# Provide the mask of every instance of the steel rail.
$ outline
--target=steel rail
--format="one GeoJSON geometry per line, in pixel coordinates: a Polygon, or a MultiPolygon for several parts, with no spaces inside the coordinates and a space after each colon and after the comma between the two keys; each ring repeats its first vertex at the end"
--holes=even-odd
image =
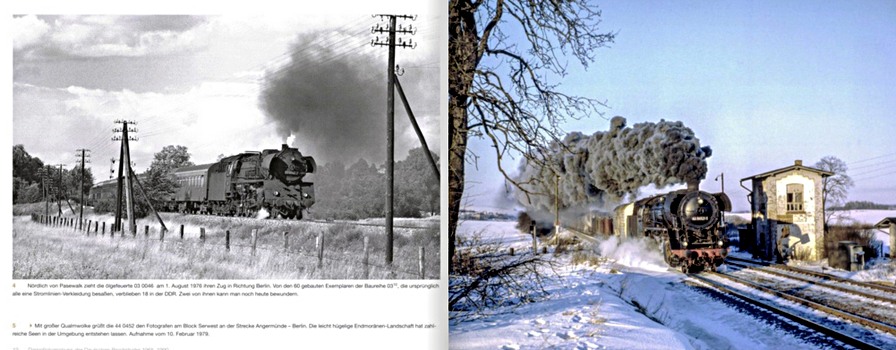
{"type": "Polygon", "coordinates": [[[781,264],[773,264],[766,262],[728,256],[727,260],[744,262],[781,269],[787,270],[798,273],[814,276],[823,279],[846,283],[877,290],[896,294],[896,287],[892,287],[885,285],[851,280],[828,274],[789,266],[781,264]]]}
{"type": "Polygon", "coordinates": [[[896,299],[879,295],[871,294],[858,290],[849,288],[834,284],[826,284],[818,283],[818,281],[803,277],[787,274],[770,267],[754,266],[750,266],[743,264],[731,262],[726,263],[733,266],[751,269],[786,278],[809,283],[817,286],[824,287],[859,296],[891,303],[896,305],[896,299]]]}
{"type": "Polygon", "coordinates": [[[726,274],[711,272],[706,273],[718,276],[750,287],[788,300],[792,302],[806,306],[841,318],[871,328],[896,336],[896,327],[876,321],[857,315],[802,298],[748,281],[744,279],[726,274]]]}
{"type": "Polygon", "coordinates": [[[697,279],[722,292],[735,297],[743,301],[761,308],[800,324],[827,336],[859,349],[881,349],[879,347],[823,325],[791,312],[749,296],[743,293],[731,289],[720,283],[703,276],[696,274],[688,274],[688,276],[697,279]]]}

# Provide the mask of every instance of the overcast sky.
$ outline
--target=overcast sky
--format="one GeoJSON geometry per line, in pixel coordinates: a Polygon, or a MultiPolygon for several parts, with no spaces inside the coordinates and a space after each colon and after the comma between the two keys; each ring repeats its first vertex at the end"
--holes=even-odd
{"type": "MultiPolygon", "coordinates": [[[[709,172],[700,187],[709,191],[719,191],[722,183],[713,180],[724,172],[726,189],[736,210],[748,210],[747,191],[738,186],[740,179],[790,165],[798,158],[810,166],[828,154],[846,161],[856,186],[849,191],[849,199],[896,204],[896,138],[893,133],[896,105],[896,1],[821,2],[815,1],[601,1],[603,30],[618,32],[614,45],[597,51],[597,62],[585,73],[570,60],[571,74],[563,80],[563,91],[608,101],[607,118],[620,114],[631,124],[648,121],[679,120],[694,131],[702,145],[709,145],[714,151],[708,160],[709,172]]],[[[481,206],[507,207],[497,199],[505,192],[502,181],[493,164],[492,150],[481,140],[473,140],[470,148],[481,157],[477,167],[468,167],[466,201],[481,206]]],[[[609,128],[609,121],[600,117],[563,124],[564,130],[591,133],[609,128]]],[[[507,161],[506,168],[515,169],[519,158],[507,161]]]]}
{"type": "MultiPolygon", "coordinates": [[[[378,6],[337,1],[311,6],[294,6],[288,11],[257,8],[252,11],[229,10],[222,15],[36,16],[22,12],[10,18],[13,53],[12,66],[12,144],[24,144],[26,151],[49,164],[75,165],[75,149],[91,149],[91,165],[96,180],[109,179],[111,158],[119,156],[119,142],[112,142],[114,119],[136,120],[139,140],[131,143],[131,154],[137,172],[146,170],[154,154],[167,145],[186,145],[196,164],[215,162],[219,155],[230,155],[249,150],[277,148],[285,142],[324,163],[336,160],[349,164],[360,158],[381,165],[385,160],[385,131],[387,47],[371,47],[371,28],[380,22],[373,13],[393,13],[418,15],[415,21],[398,22],[415,26],[417,33],[408,37],[418,44],[415,49],[397,49],[396,63],[405,69],[401,80],[430,148],[439,153],[439,70],[441,25],[437,2],[397,1],[378,6]],[[291,115],[276,115],[262,107],[263,81],[274,72],[280,78],[320,71],[317,78],[325,77],[336,68],[351,72],[336,78],[296,83],[308,94],[294,97],[304,105],[289,110],[291,115]],[[337,120],[347,137],[321,126],[337,120]]],[[[396,94],[396,159],[403,159],[410,148],[420,147],[396,94]]]]}

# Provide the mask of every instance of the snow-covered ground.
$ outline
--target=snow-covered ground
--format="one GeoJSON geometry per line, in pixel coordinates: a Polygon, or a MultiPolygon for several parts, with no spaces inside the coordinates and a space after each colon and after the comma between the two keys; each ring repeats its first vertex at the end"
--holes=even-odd
{"type": "MultiPolygon", "coordinates": [[[[667,267],[660,256],[641,242],[633,241],[619,242],[612,238],[588,249],[603,257],[595,266],[588,263],[571,264],[572,252],[547,256],[561,264],[556,274],[548,273],[545,287],[550,294],[546,300],[503,310],[494,310],[494,315],[463,322],[451,321],[450,348],[455,349],[771,349],[789,348],[796,349],[837,348],[836,344],[801,326],[797,326],[747,304],[730,299],[713,290],[682,283],[686,276],[667,267]]],[[[497,243],[520,252],[528,252],[532,237],[520,233],[515,227],[515,222],[467,221],[461,223],[457,233],[462,236],[480,235],[482,242],[497,243]]],[[[890,272],[879,271],[886,276],[896,277],[891,267],[890,272]]]]}

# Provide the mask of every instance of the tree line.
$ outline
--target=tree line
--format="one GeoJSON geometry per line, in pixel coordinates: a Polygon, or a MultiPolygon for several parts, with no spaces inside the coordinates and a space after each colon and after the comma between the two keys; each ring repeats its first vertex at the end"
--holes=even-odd
{"type": "MultiPolygon", "coordinates": [[[[363,159],[348,166],[340,162],[333,162],[319,166],[315,174],[305,179],[314,181],[316,202],[309,214],[313,217],[321,219],[359,219],[384,216],[385,210],[385,176],[382,165],[372,164],[363,159]]],[[[408,151],[406,158],[395,163],[395,181],[394,214],[401,217],[419,217],[439,213],[440,188],[422,147],[408,151]]],[[[52,195],[58,193],[61,200],[67,198],[77,200],[80,195],[77,189],[80,184],[80,166],[62,170],[62,183],[58,182],[60,172],[59,168],[48,167],[38,158],[30,156],[21,144],[13,147],[14,158],[14,203],[32,203],[45,201],[44,185],[49,190],[51,202],[57,199],[52,195]]],[[[135,216],[142,217],[150,214],[149,203],[156,208],[162,207],[163,199],[171,197],[176,192],[178,184],[170,174],[177,168],[193,165],[187,147],[170,145],[156,153],[147,171],[138,176],[149,200],[138,194],[135,203],[135,216]]],[[[114,210],[114,200],[87,204],[96,206],[97,212],[108,212],[114,210]]],[[[85,172],[85,180],[83,190],[86,199],[95,181],[89,168],[85,172]]],[[[438,158],[433,152],[433,158],[438,162],[438,158]]]]}
{"type": "Polygon", "coordinates": [[[81,168],[79,164],[69,169],[62,168],[45,164],[40,158],[31,156],[25,149],[23,145],[19,144],[13,146],[13,203],[32,203],[46,200],[55,201],[73,201],[77,203],[83,191],[85,199],[94,183],[94,178],[89,168],[85,168],[83,186],[81,188],[81,168]]]}
{"type": "MultiPolygon", "coordinates": [[[[351,220],[383,216],[385,211],[386,177],[381,165],[371,164],[362,158],[348,166],[340,162],[333,162],[320,166],[314,176],[316,203],[311,209],[313,217],[328,219],[346,219],[351,220]]],[[[439,212],[440,186],[432,172],[423,147],[411,149],[404,160],[397,161],[395,167],[394,215],[401,217],[420,217],[426,215],[433,215],[439,212]]],[[[438,163],[438,156],[433,153],[433,157],[438,163]]]]}

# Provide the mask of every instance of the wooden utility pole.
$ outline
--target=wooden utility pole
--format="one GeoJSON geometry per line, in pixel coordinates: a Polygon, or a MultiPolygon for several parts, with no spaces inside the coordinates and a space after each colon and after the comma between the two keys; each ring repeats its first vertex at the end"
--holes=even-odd
{"type": "Polygon", "coordinates": [[[46,170],[43,168],[40,169],[40,173],[42,184],[43,194],[45,205],[45,217],[49,217],[49,201],[47,185],[47,178],[48,174],[46,170]]]}
{"type": "Polygon", "coordinates": [[[78,149],[77,152],[80,152],[81,159],[80,178],[80,184],[79,191],[80,195],[79,222],[79,230],[83,230],[83,218],[84,196],[84,172],[86,160],[86,153],[90,151],[87,149],[78,149]]]}
{"type": "Polygon", "coordinates": [[[395,47],[410,48],[417,46],[410,41],[400,40],[396,43],[396,34],[414,34],[416,30],[412,26],[402,27],[397,27],[397,18],[415,20],[415,17],[406,15],[393,15],[381,14],[373,16],[384,20],[388,20],[388,24],[384,28],[382,22],[373,27],[371,31],[376,34],[388,34],[388,39],[382,42],[379,36],[370,42],[372,46],[388,46],[389,50],[387,73],[387,109],[386,113],[387,133],[386,138],[387,142],[386,163],[387,188],[386,203],[386,227],[387,243],[385,260],[387,264],[391,264],[393,260],[393,226],[394,192],[394,106],[395,62],[395,47]]]}
{"type": "MultiPolygon", "coordinates": [[[[167,228],[164,223],[162,219],[158,213],[154,208],[150,199],[147,195],[140,182],[137,176],[134,174],[132,169],[130,169],[132,178],[137,185],[137,187],[140,191],[141,194],[144,198],[148,204],[150,208],[156,217],[160,224],[163,232],[167,231],[167,228]]],[[[183,235],[182,231],[184,226],[181,226],[181,238],[183,235]]]]}
{"type": "Polygon", "coordinates": [[[437,164],[434,160],[421,130],[412,111],[409,103],[404,93],[397,75],[394,77],[395,81],[395,85],[405,108],[407,114],[418,138],[432,167],[435,178],[438,184],[440,181],[440,175],[437,164]]]}
{"type": "Polygon", "coordinates": [[[58,182],[54,192],[56,198],[58,209],[58,216],[62,216],[61,202],[63,195],[64,197],[62,182],[63,181],[62,176],[63,168],[64,164],[58,164],[59,170],[58,182]]]}
{"type": "Polygon", "coordinates": [[[555,193],[555,233],[559,233],[560,229],[559,200],[559,186],[561,177],[558,173],[556,176],[555,193]]]}
{"type": "Polygon", "coordinates": [[[123,134],[119,137],[113,137],[113,141],[121,141],[121,157],[119,160],[118,201],[116,204],[116,225],[119,230],[123,231],[121,225],[121,205],[122,187],[124,187],[127,214],[128,218],[128,232],[132,234],[136,234],[136,227],[134,213],[133,183],[131,178],[132,172],[129,151],[129,141],[137,141],[137,137],[132,137],[127,134],[130,132],[137,132],[137,128],[129,128],[127,124],[137,124],[134,122],[130,122],[126,120],[119,120],[115,123],[122,123],[122,128],[112,130],[123,134]]]}

